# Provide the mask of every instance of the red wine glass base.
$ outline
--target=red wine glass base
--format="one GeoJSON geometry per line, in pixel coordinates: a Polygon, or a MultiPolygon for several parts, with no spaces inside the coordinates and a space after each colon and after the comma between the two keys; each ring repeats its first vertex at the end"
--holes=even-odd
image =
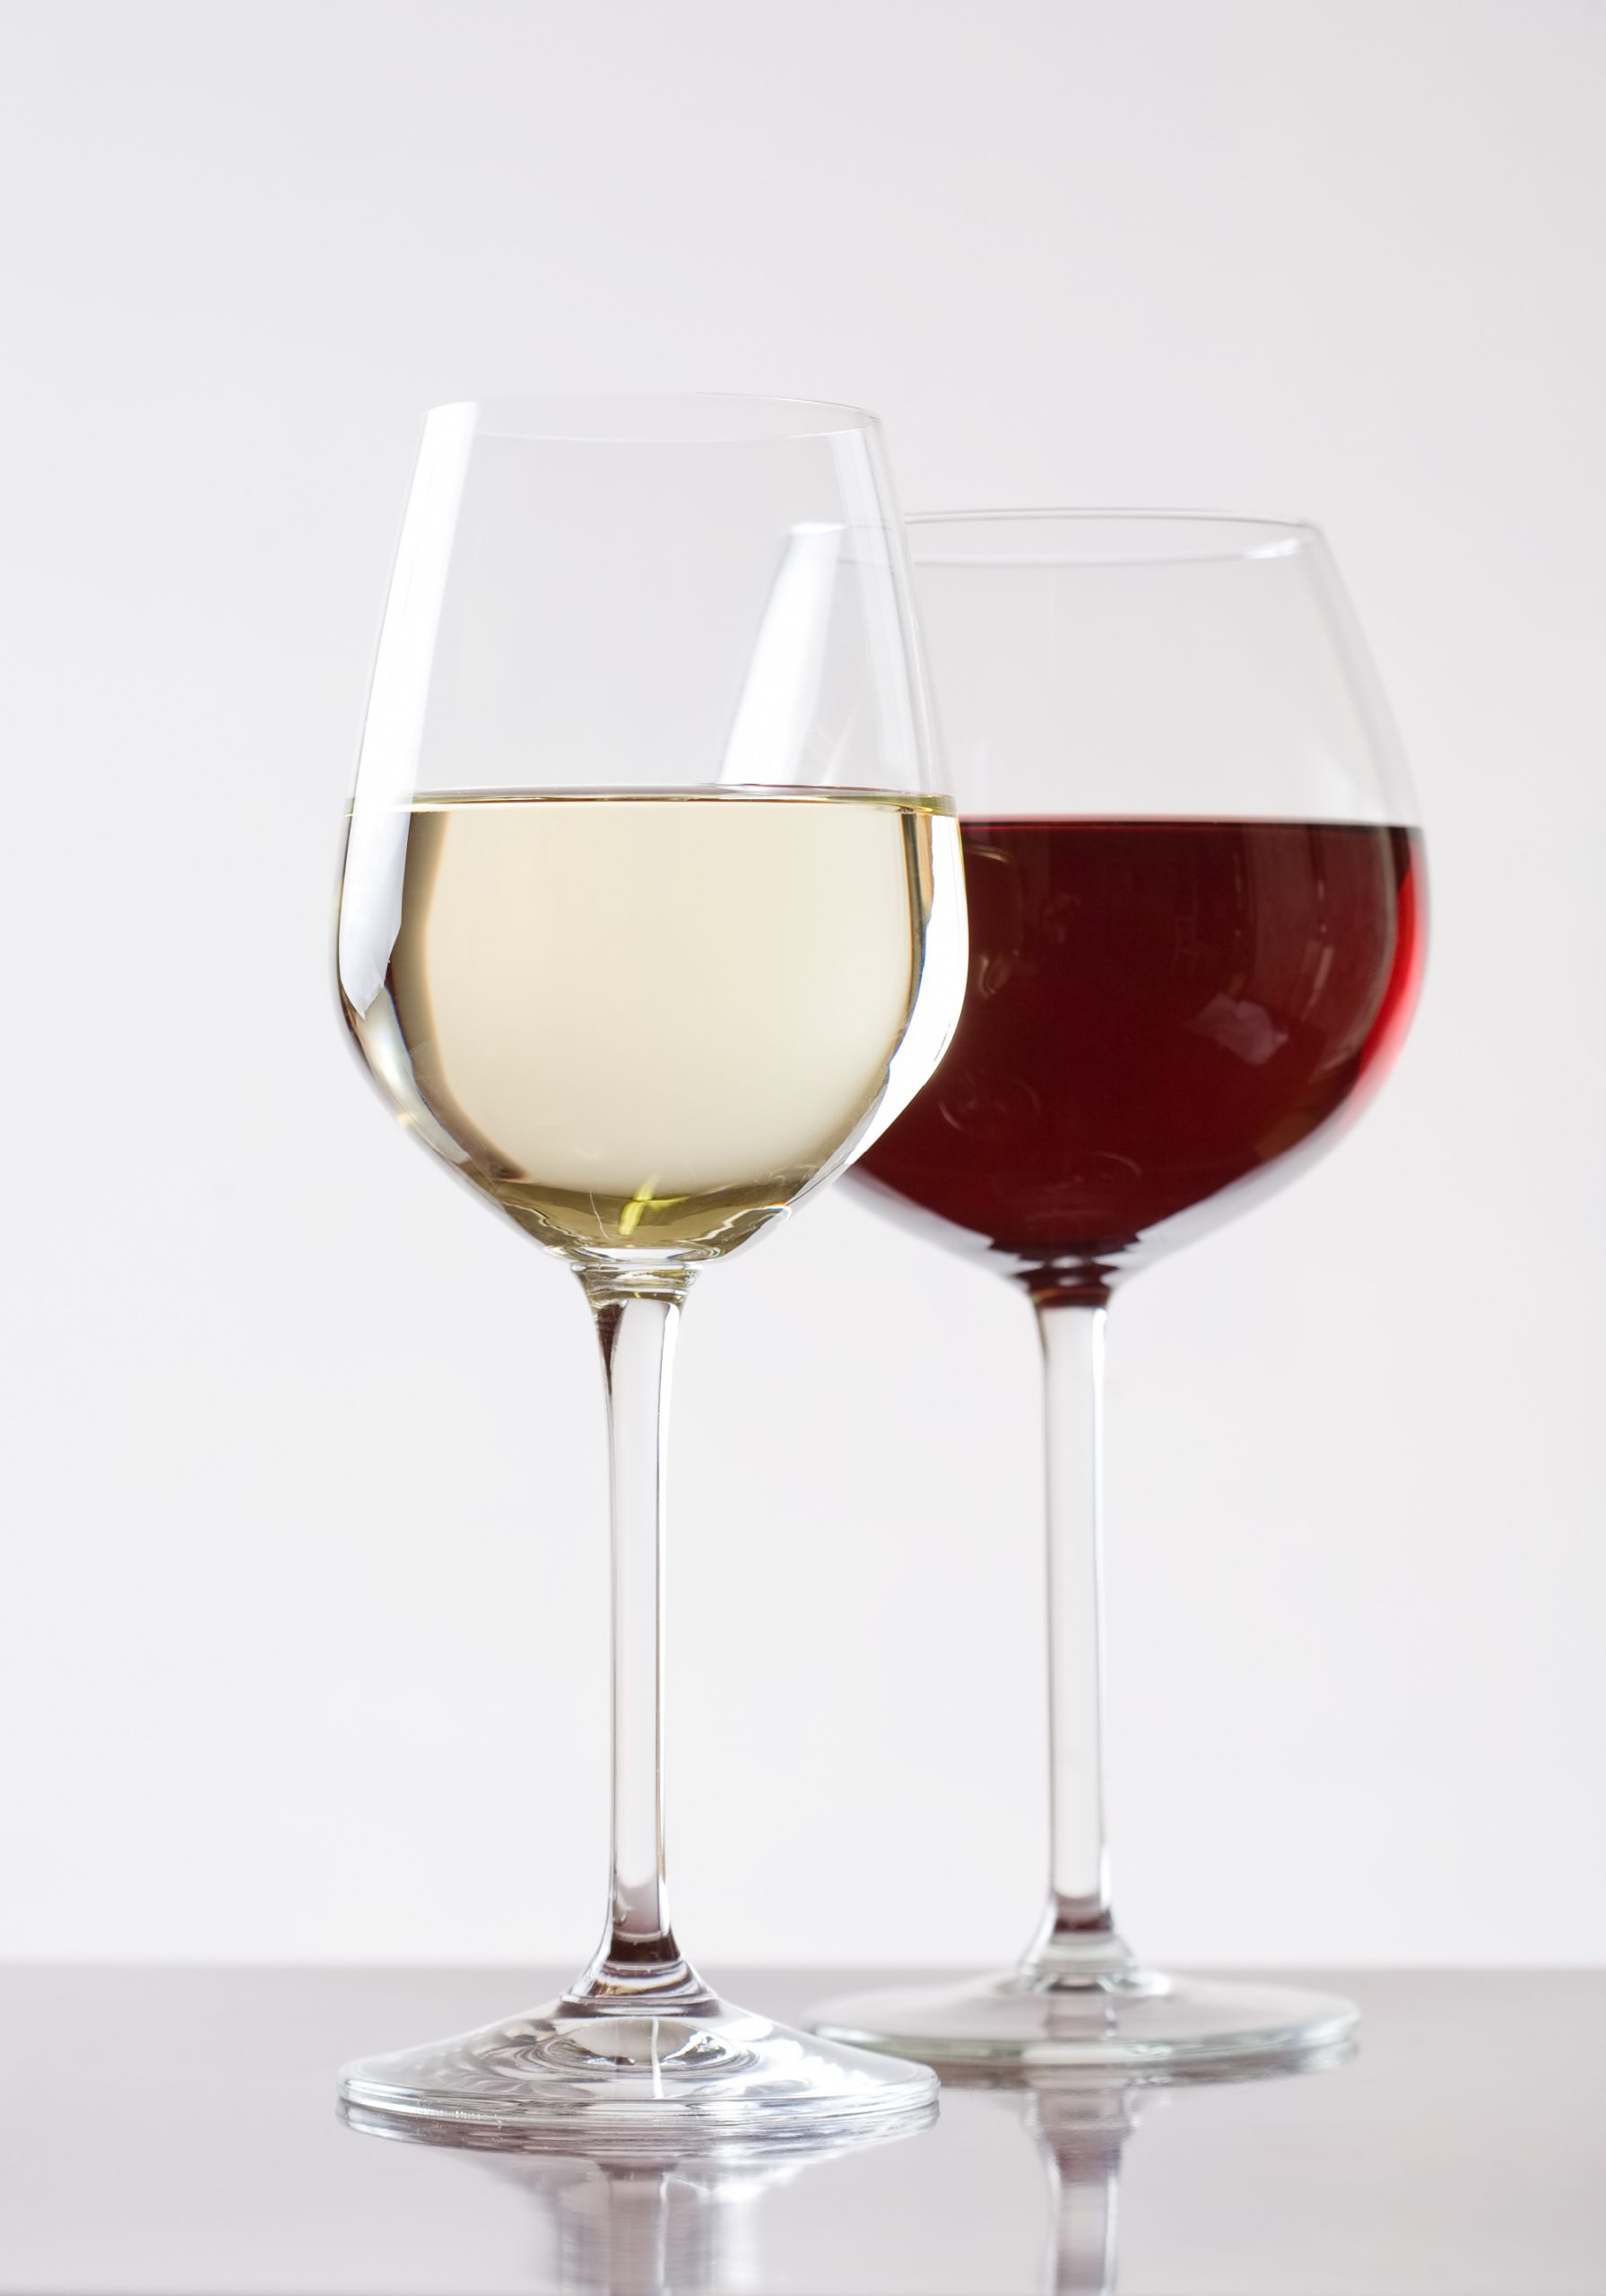
{"type": "Polygon", "coordinates": [[[1043,1987],[1012,1971],[944,1985],[895,1987],[831,2000],[810,2013],[809,2028],[826,2039],[943,2066],[1048,2067],[1174,2081],[1186,2077],[1220,2078],[1236,2069],[1299,2068],[1349,2045],[1359,2013],[1348,1999],[1321,1992],[1230,1979],[1174,1977],[1135,1970],[1090,1984],[1043,1987]]]}

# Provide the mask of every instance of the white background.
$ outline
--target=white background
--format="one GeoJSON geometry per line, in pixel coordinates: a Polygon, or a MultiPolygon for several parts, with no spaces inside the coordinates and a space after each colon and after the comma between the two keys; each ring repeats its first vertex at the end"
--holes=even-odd
{"type": "MultiPolygon", "coordinates": [[[[795,0],[793,4],[32,0],[6,8],[0,102],[4,1036],[4,1541],[0,1545],[0,1952],[135,1958],[580,1959],[600,1914],[605,1709],[599,1382],[577,1287],[430,1168],[362,1086],[334,1021],[328,940],[341,818],[375,630],[422,408],[463,395],[684,387],[849,396],[881,411],[907,504],[1197,503],[1315,516],[1328,526],[1413,753],[1431,846],[1434,944],[1425,1008],[1399,1073],[1359,1133],[1295,1189],[1142,1280],[1111,1333],[1113,1798],[1119,1907],[1143,1948],[1206,1961],[1589,1961],[1606,1941],[1600,1509],[1602,636],[1606,622],[1606,14],[1597,0],[795,0]]],[[[1042,1706],[1034,1338],[1017,1297],[838,1195],[703,1285],[685,1327],[673,1461],[672,1863],[682,1932],[703,1960],[1003,1960],[1025,1942],[1041,1887],[1042,1706]]]]}

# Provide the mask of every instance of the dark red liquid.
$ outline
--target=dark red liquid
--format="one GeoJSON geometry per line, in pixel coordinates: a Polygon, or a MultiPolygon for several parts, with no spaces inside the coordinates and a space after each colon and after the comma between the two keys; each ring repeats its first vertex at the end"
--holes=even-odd
{"type": "Polygon", "coordinates": [[[966,1000],[956,1039],[929,1084],[855,1168],[859,1175],[942,1223],[944,1241],[993,1254],[1040,1294],[1097,1294],[1124,1264],[1237,1209],[1254,1183],[1287,1176],[1305,1150],[1380,1079],[1409,1022],[1421,968],[1422,849],[1419,833],[1398,827],[1272,822],[1056,819],[963,822],[971,947],[966,1000]]]}

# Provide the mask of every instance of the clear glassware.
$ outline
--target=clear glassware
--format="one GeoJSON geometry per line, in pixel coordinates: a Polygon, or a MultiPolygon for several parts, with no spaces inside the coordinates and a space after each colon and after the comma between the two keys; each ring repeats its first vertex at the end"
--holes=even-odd
{"type": "Polygon", "coordinates": [[[916,590],[963,836],[970,920],[970,979],[959,1031],[940,1072],[855,1172],[880,1205],[1020,1284],[1037,1312],[1046,1372],[1051,1761],[1050,1887],[1041,1926],[1018,1966],[956,1987],[898,1988],[828,2005],[811,2020],[820,2032],[940,2063],[1209,2069],[1332,2048],[1356,2022],[1347,2001],[1284,1987],[1172,1977],[1138,1962],[1112,1918],[1103,1811],[1100,1387],[1107,1309],[1116,1286],[1156,1256],[1254,1203],[1325,1149],[1377,1086],[1409,1024],[1423,959],[1423,856],[1408,775],[1381,693],[1322,536],[1311,526],[1190,514],[960,514],[910,521],[916,590]]]}
{"type": "Polygon", "coordinates": [[[936,787],[902,544],[874,420],[854,408],[712,397],[449,405],[429,416],[388,595],[352,801],[337,941],[341,1003],[360,1054],[403,1125],[512,1223],[575,1269],[595,1313],[609,1405],[612,1518],[612,1814],[610,1913],[595,1957],[565,1996],[486,2030],[348,2066],[341,2084],[346,2108],[528,2144],[805,2140],[923,2117],[935,2094],[931,2074],[794,2032],[716,1999],[682,1954],[670,1924],[663,1866],[661,1587],[664,1421],[671,1345],[696,1274],[786,1216],[890,1121],[933,1069],[963,998],[964,916],[957,822],[936,787]]]}

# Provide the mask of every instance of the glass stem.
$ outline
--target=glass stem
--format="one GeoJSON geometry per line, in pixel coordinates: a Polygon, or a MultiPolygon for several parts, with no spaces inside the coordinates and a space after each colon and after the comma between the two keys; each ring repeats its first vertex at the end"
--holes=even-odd
{"type": "Polygon", "coordinates": [[[1044,1920],[1020,1966],[1023,1979],[1039,1985],[1096,1984],[1131,1967],[1131,1953],[1116,1931],[1111,1913],[1104,1817],[1102,1561],[1102,1379],[1106,1303],[1100,1300],[1038,1300],[1037,1309],[1045,1366],[1050,1767],[1050,1892],[1044,1920]]]}
{"type": "Polygon", "coordinates": [[[611,1901],[607,1927],[592,1963],[569,1996],[596,2007],[673,2004],[678,2008],[708,2000],[707,1990],[680,1952],[670,1924],[664,1875],[663,1768],[663,1545],[668,1388],[673,1340],[686,1287],[685,1278],[632,1292],[620,1292],[615,1279],[583,1277],[600,1342],[607,1402],[612,1524],[612,1777],[611,1901]]]}

